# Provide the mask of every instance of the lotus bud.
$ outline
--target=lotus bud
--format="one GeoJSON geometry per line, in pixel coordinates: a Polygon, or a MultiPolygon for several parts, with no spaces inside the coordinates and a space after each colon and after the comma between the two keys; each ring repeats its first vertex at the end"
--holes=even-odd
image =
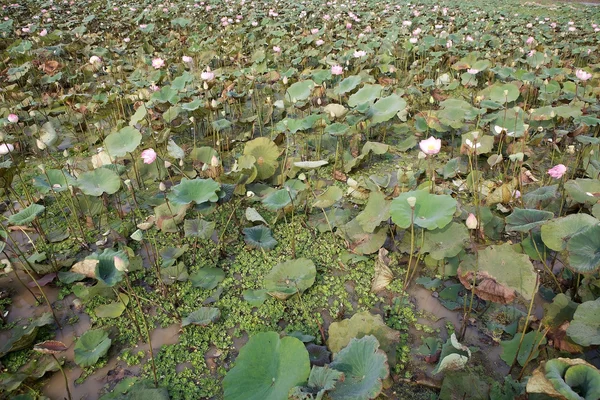
{"type": "Polygon", "coordinates": [[[164,182],[160,182],[159,185],[159,189],[162,193],[163,192],[166,190],[166,184],[165,186],[164,182]]]}
{"type": "Polygon", "coordinates": [[[320,105],[322,104],[322,102],[321,98],[318,98],[317,100],[317,104],[320,105]]]}
{"type": "Polygon", "coordinates": [[[206,90],[208,89],[208,84],[205,80],[203,83],[203,89],[206,90]]]}
{"type": "Polygon", "coordinates": [[[251,191],[247,191],[246,194],[247,197],[250,198],[254,197],[255,195],[255,193],[251,191]]]}
{"type": "Polygon", "coordinates": [[[114,260],[113,258],[115,268],[119,271],[124,272],[122,271],[127,271],[127,266],[124,260],[117,256],[114,256],[114,260]]]}
{"type": "Polygon", "coordinates": [[[286,76],[284,76],[282,80],[283,84],[287,85],[288,81],[288,77],[286,76]]]}
{"type": "Polygon", "coordinates": [[[411,208],[412,209],[414,209],[416,204],[416,200],[417,200],[415,197],[411,196],[406,199],[407,202],[411,208]]]}
{"type": "Polygon", "coordinates": [[[349,186],[356,189],[358,187],[358,183],[355,179],[351,178],[348,178],[347,181],[348,186],[349,186]]]}
{"type": "Polygon", "coordinates": [[[472,136],[474,141],[476,141],[477,140],[479,135],[479,131],[475,131],[471,132],[471,134],[472,136]]]}
{"type": "Polygon", "coordinates": [[[164,163],[165,168],[168,168],[173,164],[169,162],[170,161],[165,160],[164,163]]]}
{"type": "Polygon", "coordinates": [[[63,156],[66,157],[70,156],[69,155],[68,151],[65,149],[63,152],[63,156]]]}
{"type": "Polygon", "coordinates": [[[213,155],[211,159],[211,166],[214,167],[218,167],[220,164],[219,159],[215,156],[213,155]]]}
{"type": "Polygon", "coordinates": [[[214,99],[212,99],[211,103],[211,107],[213,108],[217,108],[218,106],[218,104],[216,100],[214,99]]]}
{"type": "Polygon", "coordinates": [[[575,146],[573,145],[569,145],[566,150],[567,153],[570,154],[574,154],[575,152],[575,146]]]}
{"type": "Polygon", "coordinates": [[[475,229],[477,228],[478,222],[476,216],[472,213],[470,213],[466,221],[466,225],[468,229],[475,229]]]}
{"type": "Polygon", "coordinates": [[[298,175],[298,179],[302,181],[306,181],[306,175],[303,173],[302,173],[298,175]]]}
{"type": "Polygon", "coordinates": [[[36,139],[36,146],[39,148],[37,149],[43,150],[47,148],[46,144],[41,141],[42,140],[36,139]]]}
{"type": "Polygon", "coordinates": [[[179,166],[182,167],[184,166],[184,163],[182,159],[179,161],[179,166]]]}
{"type": "Polygon", "coordinates": [[[39,166],[38,164],[38,168],[42,171],[40,172],[44,173],[46,172],[45,167],[45,165],[44,164],[40,164],[39,166]]]}
{"type": "Polygon", "coordinates": [[[129,189],[131,189],[132,188],[131,181],[130,179],[126,179],[124,182],[125,186],[129,189]]]}

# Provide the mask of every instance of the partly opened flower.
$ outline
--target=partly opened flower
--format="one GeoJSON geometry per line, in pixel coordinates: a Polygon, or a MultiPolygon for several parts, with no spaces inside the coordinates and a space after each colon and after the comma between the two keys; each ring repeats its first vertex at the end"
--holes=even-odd
{"type": "Polygon", "coordinates": [[[144,164],[149,164],[153,163],[156,159],[157,157],[157,153],[151,148],[143,151],[142,150],[141,157],[143,160],[144,164]]]}
{"type": "Polygon", "coordinates": [[[215,75],[214,74],[212,71],[208,70],[201,73],[201,78],[206,81],[211,81],[213,80],[215,75]]]}
{"type": "Polygon", "coordinates": [[[17,123],[19,121],[19,117],[15,114],[9,114],[7,118],[7,120],[11,123],[17,123]]]}
{"type": "Polygon", "coordinates": [[[281,53],[281,48],[278,46],[273,46],[273,52],[277,53],[281,53]]]}
{"type": "Polygon", "coordinates": [[[14,151],[14,147],[12,144],[4,143],[0,145],[0,155],[5,155],[13,151],[14,151]]]}
{"type": "Polygon", "coordinates": [[[592,76],[592,74],[580,69],[579,69],[577,70],[576,71],[576,77],[582,81],[586,81],[590,79],[592,76]]]}
{"type": "Polygon", "coordinates": [[[468,229],[476,229],[478,224],[478,222],[476,216],[472,213],[470,213],[465,223],[468,229]]]}
{"type": "Polygon", "coordinates": [[[559,179],[564,175],[567,169],[566,165],[560,164],[559,164],[555,166],[548,170],[548,173],[552,178],[559,179]]]}
{"type": "Polygon", "coordinates": [[[161,58],[154,58],[152,61],[152,65],[155,69],[159,69],[165,65],[165,61],[161,58]]]}
{"type": "Polygon", "coordinates": [[[366,52],[363,50],[358,50],[354,52],[354,57],[356,58],[360,58],[366,56],[366,52]]]}
{"type": "Polygon", "coordinates": [[[191,63],[193,61],[192,57],[188,56],[182,56],[182,61],[185,63],[191,63]]]}
{"type": "Polygon", "coordinates": [[[429,137],[429,138],[425,140],[421,140],[419,144],[420,148],[423,152],[424,153],[428,155],[433,155],[438,154],[441,148],[441,139],[437,139],[434,137],[429,137]]]}
{"type": "Polygon", "coordinates": [[[100,57],[94,55],[90,57],[89,62],[90,64],[95,65],[101,64],[102,61],[100,57]]]}
{"type": "Polygon", "coordinates": [[[343,73],[343,67],[339,65],[335,65],[331,67],[331,71],[332,75],[342,75],[343,73]]]}

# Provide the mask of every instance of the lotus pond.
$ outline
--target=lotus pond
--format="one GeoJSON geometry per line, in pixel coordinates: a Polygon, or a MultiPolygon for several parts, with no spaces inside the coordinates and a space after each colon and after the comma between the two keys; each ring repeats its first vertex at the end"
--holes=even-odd
{"type": "Polygon", "coordinates": [[[0,6],[0,190],[2,194],[0,236],[0,399],[334,399],[600,399],[600,361],[600,8],[591,5],[505,1],[258,1],[61,1],[24,0],[0,6]]]}

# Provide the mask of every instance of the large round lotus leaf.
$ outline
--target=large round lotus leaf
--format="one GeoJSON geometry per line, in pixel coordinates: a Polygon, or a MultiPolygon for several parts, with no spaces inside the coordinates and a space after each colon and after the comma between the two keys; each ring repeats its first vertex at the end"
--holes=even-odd
{"type": "Polygon", "coordinates": [[[273,238],[270,229],[263,225],[259,225],[252,227],[243,229],[244,239],[247,245],[254,248],[260,248],[269,250],[273,248],[277,245],[277,241],[273,238]]]}
{"type": "Polygon", "coordinates": [[[94,330],[89,330],[81,336],[75,345],[74,350],[74,359],[75,363],[82,367],[92,366],[102,357],[107,353],[111,345],[111,340],[108,336],[107,332],[101,329],[94,330]]]}
{"type": "Polygon", "coordinates": [[[538,207],[543,202],[548,202],[554,200],[556,196],[558,185],[552,185],[550,186],[543,186],[526,194],[522,196],[523,201],[527,208],[534,208],[538,207]]]}
{"type": "Polygon", "coordinates": [[[98,262],[95,267],[95,277],[101,282],[107,286],[111,287],[120,282],[123,276],[123,271],[118,270],[115,266],[114,260],[114,256],[108,256],[102,255],[98,257],[98,262]]]}
{"type": "Polygon", "coordinates": [[[68,172],[55,169],[47,169],[45,174],[38,176],[34,178],[33,186],[37,189],[44,194],[48,193],[52,191],[57,192],[62,192],[68,189],[68,186],[73,184],[75,180],[68,172]]]}
{"type": "Polygon", "coordinates": [[[568,242],[573,235],[586,229],[591,226],[600,223],[597,219],[587,214],[578,213],[580,214],[572,214],[564,217],[558,218],[548,222],[541,227],[541,234],[544,244],[549,248],[555,251],[562,251],[566,249],[568,242]]]}
{"type": "Polygon", "coordinates": [[[469,234],[465,225],[457,222],[453,222],[443,228],[425,232],[423,245],[421,251],[429,254],[434,260],[439,260],[456,256],[465,246],[469,239],[469,234]]]}
{"type": "Polygon", "coordinates": [[[578,273],[594,273],[600,266],[600,224],[596,224],[573,235],[567,242],[568,260],[568,267],[578,273]]]}
{"type": "Polygon", "coordinates": [[[390,202],[385,199],[385,195],[381,192],[375,191],[370,193],[368,202],[364,210],[356,216],[356,220],[364,231],[371,234],[383,221],[388,221],[390,214],[390,202]]]}
{"type": "Polygon", "coordinates": [[[473,258],[465,259],[460,265],[457,272],[461,283],[468,289],[472,289],[473,274],[476,274],[475,293],[483,299],[504,304],[512,302],[519,294],[528,301],[535,295],[536,275],[528,255],[517,253],[509,243],[497,246],[489,246],[478,252],[478,262],[473,258]]]}
{"type": "Polygon", "coordinates": [[[393,200],[391,205],[390,212],[393,222],[401,228],[405,229],[411,227],[411,217],[413,213],[407,199],[413,196],[416,200],[413,220],[415,225],[427,229],[436,229],[445,227],[451,221],[456,209],[457,201],[448,195],[437,195],[418,190],[404,193],[393,200]]]}
{"type": "Polygon", "coordinates": [[[333,136],[340,136],[345,134],[350,128],[351,127],[346,124],[336,122],[330,125],[329,125],[325,128],[324,132],[329,134],[333,136]]]}
{"type": "Polygon", "coordinates": [[[243,153],[245,155],[253,156],[256,160],[255,164],[257,171],[257,179],[265,179],[270,177],[274,174],[278,164],[279,150],[274,142],[268,138],[264,137],[260,137],[246,143],[243,153]]]}
{"type": "Polygon", "coordinates": [[[292,189],[288,190],[284,188],[275,191],[266,196],[262,201],[266,208],[272,211],[276,211],[281,209],[289,205],[296,196],[296,191],[292,189]]]}
{"type": "Polygon", "coordinates": [[[8,219],[8,223],[12,225],[26,225],[33,221],[33,220],[45,210],[44,206],[34,203],[32,203],[27,207],[16,214],[11,215],[8,219]]]}
{"type": "Polygon", "coordinates": [[[142,136],[138,130],[130,126],[127,126],[116,132],[110,134],[105,138],[104,143],[107,151],[111,157],[122,157],[131,152],[135,151],[141,142],[142,136]]]}
{"type": "Polygon", "coordinates": [[[220,318],[220,312],[218,308],[210,307],[202,307],[192,312],[186,317],[182,319],[181,327],[184,327],[191,324],[199,326],[207,326],[216,321],[220,318]]]}
{"type": "Polygon", "coordinates": [[[567,330],[567,334],[574,342],[583,346],[600,345],[600,298],[593,301],[588,301],[583,303],[578,306],[573,317],[573,320],[567,330]]]}
{"type": "Polygon", "coordinates": [[[509,365],[512,365],[514,359],[518,360],[519,365],[524,366],[528,359],[532,360],[538,357],[540,346],[546,345],[546,340],[542,332],[530,331],[522,337],[523,333],[517,333],[511,340],[501,341],[502,353],[500,357],[509,365]]]}
{"type": "Polygon", "coordinates": [[[286,261],[276,265],[264,278],[264,286],[270,295],[279,299],[284,300],[297,293],[301,293],[313,285],[316,277],[316,268],[314,264],[310,259],[303,258],[286,261]]]}
{"type": "Polygon", "coordinates": [[[503,104],[506,102],[509,103],[514,101],[518,98],[520,93],[518,87],[512,84],[503,84],[495,83],[490,89],[489,96],[490,100],[503,104]]]}
{"type": "Polygon", "coordinates": [[[543,364],[535,370],[527,383],[526,390],[528,394],[542,394],[552,398],[570,400],[595,400],[600,398],[600,371],[592,365],[579,358],[570,359],[566,358],[559,358],[550,360],[543,364]]]}
{"type": "Polygon", "coordinates": [[[386,355],[382,350],[379,350],[379,343],[374,336],[369,335],[359,339],[353,338],[348,345],[335,356],[334,360],[329,367],[344,373],[345,379],[337,383],[335,390],[329,393],[330,397],[334,400],[367,400],[376,398],[381,392],[383,388],[383,380],[387,378],[389,374],[389,368],[386,355]]]}
{"type": "Polygon", "coordinates": [[[326,190],[315,198],[313,205],[313,207],[326,208],[330,207],[338,201],[343,197],[343,191],[339,187],[335,186],[329,186],[326,190]]]}
{"type": "Polygon", "coordinates": [[[77,186],[84,194],[97,197],[103,194],[103,193],[112,194],[116,193],[120,187],[120,183],[119,176],[111,170],[106,168],[99,168],[92,171],[82,173],[77,180],[77,186]]]}
{"type": "Polygon", "coordinates": [[[310,95],[315,85],[314,81],[310,80],[306,80],[304,81],[300,81],[293,84],[289,87],[286,93],[286,100],[293,102],[306,100],[310,95]]]}
{"type": "Polygon", "coordinates": [[[199,287],[205,289],[211,290],[215,288],[225,277],[225,273],[222,269],[214,267],[203,267],[188,277],[193,287],[199,287]]]}
{"type": "Polygon", "coordinates": [[[596,204],[599,201],[596,195],[600,195],[600,180],[596,179],[579,179],[570,180],[565,183],[564,187],[567,193],[576,201],[580,203],[596,204]]]}
{"type": "Polygon", "coordinates": [[[379,98],[383,90],[383,86],[376,84],[372,85],[370,84],[366,84],[348,99],[348,106],[353,107],[366,103],[370,103],[379,98]]]}
{"type": "Polygon", "coordinates": [[[505,221],[506,223],[506,231],[527,232],[540,226],[550,219],[554,218],[554,214],[551,212],[533,209],[525,209],[515,208],[512,214],[506,217],[505,221]]]}
{"type": "Polygon", "coordinates": [[[405,100],[396,94],[393,94],[389,96],[381,99],[371,106],[368,114],[371,118],[371,122],[374,124],[385,122],[392,118],[400,111],[405,109],[407,104],[405,100]]]}
{"type": "Polygon", "coordinates": [[[228,372],[223,381],[224,393],[224,400],[287,400],[289,391],[294,387],[304,384],[310,373],[309,355],[303,343],[294,337],[287,336],[281,339],[276,332],[263,332],[253,336],[241,350],[235,361],[235,366],[228,372]]]}
{"type": "Polygon", "coordinates": [[[185,204],[189,204],[193,202],[197,204],[201,204],[207,202],[214,202],[218,201],[218,196],[217,192],[220,188],[220,185],[212,179],[202,179],[198,178],[190,180],[183,178],[179,184],[172,187],[172,189],[168,196],[168,200],[175,204],[181,205],[185,204]]]}
{"type": "Polygon", "coordinates": [[[208,221],[201,219],[186,219],[184,222],[184,231],[185,237],[193,237],[201,239],[208,239],[213,235],[216,224],[214,221],[208,221]]]}
{"type": "Polygon", "coordinates": [[[361,77],[357,75],[353,75],[344,79],[339,83],[335,89],[335,93],[338,95],[344,94],[353,90],[361,83],[361,77]]]}

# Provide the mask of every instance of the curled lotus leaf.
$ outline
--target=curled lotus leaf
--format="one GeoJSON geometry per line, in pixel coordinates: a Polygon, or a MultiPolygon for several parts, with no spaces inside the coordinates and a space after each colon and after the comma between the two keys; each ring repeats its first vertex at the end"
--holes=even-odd
{"type": "Polygon", "coordinates": [[[600,398],[600,371],[592,365],[579,358],[570,359],[568,358],[556,358],[541,364],[533,373],[527,384],[526,388],[527,394],[542,394],[556,399],[567,400],[594,400],[600,398]]]}

